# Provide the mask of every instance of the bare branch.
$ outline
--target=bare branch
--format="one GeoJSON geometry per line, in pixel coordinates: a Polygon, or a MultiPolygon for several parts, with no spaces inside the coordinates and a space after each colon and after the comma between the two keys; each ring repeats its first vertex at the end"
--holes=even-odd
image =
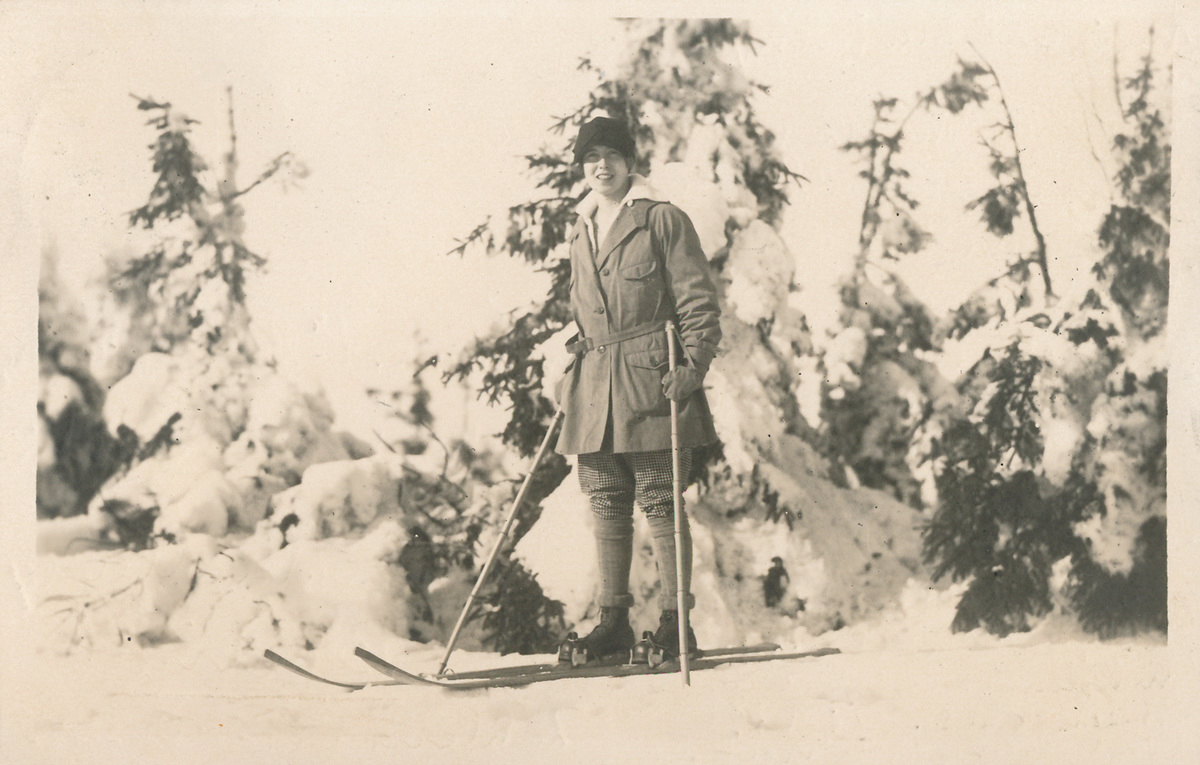
{"type": "Polygon", "coordinates": [[[291,151],[285,151],[273,159],[268,166],[255,181],[245,188],[237,191],[231,195],[228,199],[233,200],[247,193],[276,174],[284,165],[287,160],[295,157],[291,151]]]}
{"type": "Polygon", "coordinates": [[[1120,72],[1119,55],[1117,37],[1119,30],[1119,23],[1114,21],[1113,30],[1113,81],[1114,95],[1119,112],[1124,119],[1125,113],[1125,109],[1122,98],[1122,90],[1120,80],[1120,72]]]}
{"type": "Polygon", "coordinates": [[[438,444],[443,450],[444,456],[441,475],[444,480],[448,471],[451,457],[451,451],[428,423],[420,422],[419,425],[427,431],[432,440],[438,444]]]}
{"type": "Polygon", "coordinates": [[[1013,157],[1017,183],[1022,197],[1031,228],[1037,243],[1037,257],[1042,274],[1046,298],[1051,300],[1054,296],[1048,265],[1045,240],[1036,219],[1036,206],[1032,203],[1023,170],[1020,144],[1017,137],[1015,125],[1007,99],[998,75],[993,67],[973,43],[968,43],[994,81],[1007,122],[1014,150],[1013,157]]]}
{"type": "Polygon", "coordinates": [[[372,429],[372,432],[376,437],[388,450],[394,454],[398,454],[397,450],[385,439],[382,436],[376,429],[372,429]]]}
{"type": "MultiPolygon", "coordinates": [[[[236,132],[234,119],[233,90],[231,85],[227,86],[228,108],[228,114],[230,138],[230,149],[228,154],[227,163],[230,168],[236,166],[236,132]]],[[[228,177],[231,182],[235,179],[228,177]]]]}
{"type": "MultiPolygon", "coordinates": [[[[1084,116],[1083,121],[1088,140],[1089,151],[1105,181],[1104,186],[1108,193],[1111,202],[1114,198],[1110,180],[1110,175],[1097,151],[1089,120],[1084,116]]],[[[1097,106],[1093,95],[1090,99],[1092,108],[1091,113],[1098,126],[1103,128],[1104,124],[1098,112],[1097,106]]]]}

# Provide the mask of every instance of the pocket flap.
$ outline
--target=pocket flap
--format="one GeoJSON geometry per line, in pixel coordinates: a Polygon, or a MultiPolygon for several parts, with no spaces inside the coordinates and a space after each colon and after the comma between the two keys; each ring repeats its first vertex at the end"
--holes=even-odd
{"type": "Polygon", "coordinates": [[[657,261],[653,259],[622,267],[620,271],[621,276],[627,279],[642,279],[653,273],[657,267],[657,261]]]}
{"type": "Polygon", "coordinates": [[[651,369],[656,369],[668,367],[668,361],[666,351],[657,349],[650,349],[648,350],[636,351],[625,354],[624,358],[627,364],[636,367],[651,369]]]}

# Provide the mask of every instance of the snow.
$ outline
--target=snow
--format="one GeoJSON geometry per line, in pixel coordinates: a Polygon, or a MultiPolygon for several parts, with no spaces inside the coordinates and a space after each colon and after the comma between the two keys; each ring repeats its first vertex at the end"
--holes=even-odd
{"type": "Polygon", "coordinates": [[[186,408],[187,398],[185,389],[172,384],[179,372],[179,361],[166,353],[148,353],[138,358],[129,374],[111,388],[105,401],[104,416],[114,434],[121,424],[132,429],[142,442],[150,440],[172,414],[186,408]],[[147,395],[151,390],[158,395],[147,395]]]}
{"type": "Polygon", "coordinates": [[[228,529],[230,515],[240,506],[240,497],[237,489],[219,470],[212,470],[201,475],[191,487],[178,499],[165,507],[157,520],[157,528],[176,536],[191,532],[217,536],[223,536],[228,529]]]}
{"type": "Polygon", "coordinates": [[[542,512],[538,521],[515,547],[514,555],[527,569],[538,573],[538,581],[546,595],[565,604],[565,619],[573,624],[582,620],[596,590],[597,570],[595,550],[588,544],[579,543],[592,540],[591,519],[588,501],[579,486],[577,475],[573,469],[556,491],[542,503],[542,512]],[[566,540],[575,540],[573,545],[566,540]]]}
{"type": "Polygon", "coordinates": [[[773,228],[759,220],[755,220],[737,234],[731,247],[728,262],[722,275],[730,280],[726,295],[738,319],[750,325],[773,318],[782,307],[786,305],[795,270],[794,258],[773,228]]]}
{"type": "Polygon", "coordinates": [[[55,374],[45,381],[44,388],[39,400],[44,402],[46,416],[53,420],[57,420],[62,414],[68,405],[83,398],[82,393],[75,381],[62,374],[55,374]]]}
{"type": "Polygon", "coordinates": [[[402,461],[386,456],[314,464],[305,470],[301,483],[276,495],[274,502],[276,518],[293,515],[297,521],[294,530],[288,532],[288,540],[303,539],[314,540],[347,534],[373,521],[377,514],[395,510],[397,506],[396,491],[402,461]]]}
{"type": "Polygon", "coordinates": [[[869,345],[866,333],[861,327],[849,326],[839,332],[830,342],[826,350],[825,363],[827,368],[826,383],[833,389],[830,394],[835,400],[844,397],[846,390],[856,390],[861,384],[857,371],[865,357],[869,345]]]}
{"type": "MultiPolygon", "coordinates": [[[[13,666],[6,689],[20,689],[19,704],[9,695],[3,718],[6,763],[141,762],[204,763],[454,762],[459,763],[655,761],[713,763],[738,762],[1123,763],[1192,761],[1200,743],[1192,726],[1179,723],[1190,692],[1177,663],[1181,652],[1155,641],[1096,642],[1065,634],[1008,639],[929,632],[919,619],[829,637],[842,655],[772,664],[746,665],[693,673],[690,688],[682,688],[677,675],[565,681],[524,688],[451,693],[434,688],[378,687],[352,693],[308,681],[261,661],[246,667],[225,666],[212,652],[187,643],[112,651],[102,656],[41,657],[13,666]]],[[[358,641],[407,667],[434,671],[438,653],[429,648],[378,643],[374,634],[359,633],[358,641]]],[[[329,674],[348,679],[369,679],[374,672],[350,658],[329,674]]],[[[458,652],[450,665],[463,668],[502,662],[495,657],[458,652]]],[[[914,597],[908,607],[937,611],[940,599],[914,597]]],[[[292,652],[293,659],[315,666],[303,652],[292,652]]]]}
{"type": "Polygon", "coordinates": [[[724,249],[726,245],[725,221],[729,218],[729,209],[719,190],[711,181],[711,169],[706,173],[704,168],[676,162],[655,164],[649,176],[654,188],[669,201],[687,214],[695,227],[705,255],[711,259],[724,249]]]}

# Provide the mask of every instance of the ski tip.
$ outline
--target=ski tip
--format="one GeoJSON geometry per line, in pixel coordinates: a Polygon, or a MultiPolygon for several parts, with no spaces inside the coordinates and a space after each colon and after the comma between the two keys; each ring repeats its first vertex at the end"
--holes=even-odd
{"type": "Polygon", "coordinates": [[[378,655],[360,646],[356,646],[354,650],[355,656],[361,659],[378,663],[391,663],[388,662],[378,655]]]}

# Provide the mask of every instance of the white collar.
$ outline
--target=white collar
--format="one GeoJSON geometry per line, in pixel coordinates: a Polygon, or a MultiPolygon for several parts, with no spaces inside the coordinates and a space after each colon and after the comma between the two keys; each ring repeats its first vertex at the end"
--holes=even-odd
{"type": "MultiPolygon", "coordinates": [[[[632,205],[636,201],[642,199],[664,202],[669,201],[666,197],[660,194],[651,186],[646,178],[639,174],[631,174],[632,182],[630,188],[622,200],[620,206],[632,205]]],[[[590,219],[597,208],[599,203],[599,192],[592,189],[576,207],[577,213],[585,220],[590,219]]]]}

